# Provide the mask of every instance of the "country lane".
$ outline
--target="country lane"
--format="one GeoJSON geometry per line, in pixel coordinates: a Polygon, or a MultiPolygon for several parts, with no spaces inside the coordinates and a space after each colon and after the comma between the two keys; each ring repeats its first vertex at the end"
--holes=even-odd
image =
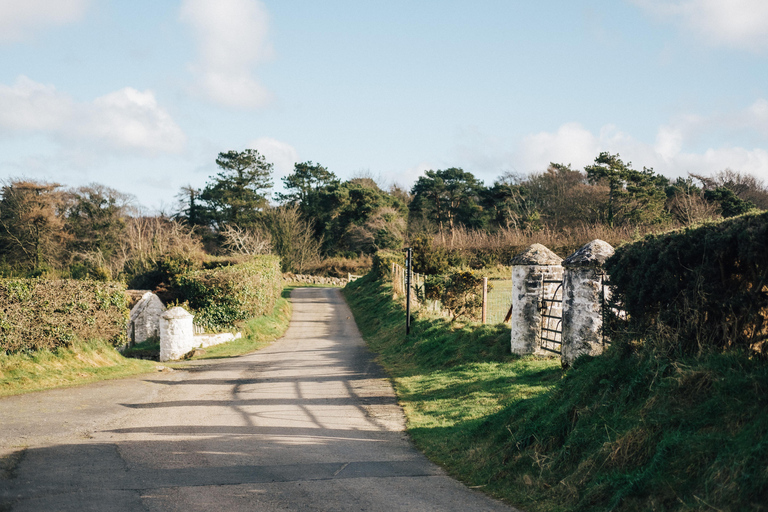
{"type": "Polygon", "coordinates": [[[336,288],[303,288],[292,291],[293,319],[285,336],[265,349],[243,357],[194,363],[185,369],[73,388],[0,399],[0,511],[304,511],[505,511],[514,510],[456,482],[414,449],[405,433],[405,420],[389,382],[366,348],[343,297],[336,288]]]}

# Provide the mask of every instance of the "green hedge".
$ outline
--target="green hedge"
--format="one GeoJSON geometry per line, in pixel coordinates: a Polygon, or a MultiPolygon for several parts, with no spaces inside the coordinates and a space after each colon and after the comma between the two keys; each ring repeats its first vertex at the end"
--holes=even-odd
{"type": "Polygon", "coordinates": [[[252,261],[235,265],[191,272],[176,276],[172,285],[182,301],[187,304],[195,316],[195,323],[211,330],[229,328],[237,322],[271,313],[282,291],[282,275],[280,271],[280,259],[275,256],[255,256],[252,261]]]}
{"type": "Polygon", "coordinates": [[[126,342],[126,324],[128,312],[124,285],[93,281],[70,280],[16,279],[2,279],[0,283],[0,351],[12,353],[70,346],[77,340],[103,339],[117,346],[126,342]]]}
{"type": "Polygon", "coordinates": [[[614,301],[628,313],[623,326],[635,336],[659,343],[669,352],[696,353],[710,349],[744,348],[768,352],[764,343],[768,336],[768,213],[746,215],[721,222],[664,234],[647,236],[641,241],[619,247],[606,264],[614,290],[614,301]]]}
{"type": "Polygon", "coordinates": [[[396,263],[403,267],[405,266],[405,257],[403,253],[394,252],[385,250],[381,250],[374,253],[373,260],[372,270],[375,276],[379,278],[390,275],[392,263],[396,263]]]}

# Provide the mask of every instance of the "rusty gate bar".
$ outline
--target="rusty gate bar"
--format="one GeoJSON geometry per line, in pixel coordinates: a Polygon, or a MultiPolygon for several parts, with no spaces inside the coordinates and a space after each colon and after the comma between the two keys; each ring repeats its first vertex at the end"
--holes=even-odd
{"type": "Polygon", "coordinates": [[[556,354],[561,354],[562,340],[562,301],[563,281],[542,279],[542,283],[541,288],[542,292],[542,305],[540,343],[540,348],[546,351],[552,352],[556,354]],[[550,298],[546,297],[546,284],[558,284],[550,298]],[[560,293],[560,298],[558,299],[558,293],[560,293]],[[546,346],[550,344],[554,346],[546,346]]]}

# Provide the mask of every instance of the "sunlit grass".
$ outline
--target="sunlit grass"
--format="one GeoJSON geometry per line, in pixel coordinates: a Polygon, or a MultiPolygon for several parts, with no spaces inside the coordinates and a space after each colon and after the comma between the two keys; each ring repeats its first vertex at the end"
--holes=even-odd
{"type": "Polygon", "coordinates": [[[90,342],[81,342],[67,348],[60,348],[54,351],[42,350],[33,353],[7,354],[0,354],[0,396],[4,396],[53,388],[77,385],[109,379],[119,378],[152,371],[157,363],[125,358],[111,345],[98,339],[90,342]]]}
{"type": "Polygon", "coordinates": [[[768,363],[744,353],[715,353],[675,360],[616,342],[603,356],[578,359],[567,372],[561,371],[559,361],[509,355],[509,329],[501,326],[457,325],[438,318],[416,317],[409,337],[405,336],[403,306],[392,299],[392,286],[367,278],[350,285],[344,292],[364,337],[392,377],[407,419],[408,431],[418,448],[458,479],[531,512],[624,510],[685,511],[691,510],[768,511],[768,363]]]}

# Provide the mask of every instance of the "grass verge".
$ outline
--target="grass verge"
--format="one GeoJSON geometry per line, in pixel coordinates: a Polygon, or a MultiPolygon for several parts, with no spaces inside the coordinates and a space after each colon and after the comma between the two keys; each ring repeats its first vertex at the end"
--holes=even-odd
{"type": "Polygon", "coordinates": [[[366,276],[343,290],[365,339],[392,376],[400,400],[408,418],[408,429],[417,446],[457,478],[529,511],[680,510],[768,510],[768,364],[741,353],[712,354],[695,358],[673,360],[618,342],[601,357],[580,359],[565,373],[557,362],[509,355],[509,329],[502,326],[452,325],[441,319],[415,318],[409,338],[404,335],[404,310],[392,297],[391,287],[366,276]]]}
{"type": "Polygon", "coordinates": [[[77,343],[70,347],[8,355],[0,354],[0,397],[53,388],[78,385],[102,380],[119,378],[152,371],[157,363],[125,358],[109,343],[99,340],[77,343]]]}

